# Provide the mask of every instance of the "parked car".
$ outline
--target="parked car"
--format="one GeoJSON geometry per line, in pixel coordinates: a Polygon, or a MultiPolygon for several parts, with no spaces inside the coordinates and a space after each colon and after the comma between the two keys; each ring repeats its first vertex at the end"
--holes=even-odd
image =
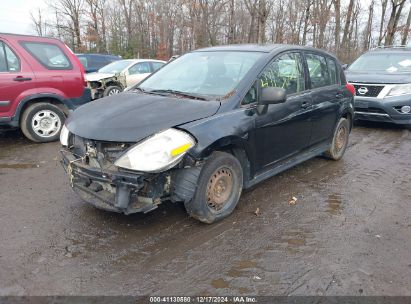
{"type": "Polygon", "coordinates": [[[411,128],[411,48],[405,47],[385,47],[372,50],[364,54],[351,64],[346,71],[346,76],[349,83],[353,84],[356,90],[355,105],[355,118],[359,120],[364,120],[388,122],[407,126],[411,128]]]}
{"type": "Polygon", "coordinates": [[[354,88],[346,82],[341,66],[332,55],[314,48],[284,45],[236,45],[202,49],[183,55],[170,63],[131,90],[79,108],[68,120],[61,135],[62,151],[62,162],[70,177],[71,185],[81,198],[98,208],[127,214],[153,210],[164,200],[183,202],[189,214],[202,222],[211,223],[227,216],[235,209],[243,188],[248,188],[299,163],[321,154],[338,161],[346,150],[354,113],[353,98],[354,88]]]}
{"type": "Polygon", "coordinates": [[[97,71],[101,68],[115,61],[123,59],[119,56],[102,54],[76,54],[84,68],[86,73],[96,72],[97,71]]]}
{"type": "Polygon", "coordinates": [[[123,60],[116,61],[100,69],[95,73],[86,74],[86,79],[91,90],[93,99],[121,93],[126,87],[131,87],[162,67],[166,62],[161,60],[139,59],[129,59],[123,60]]]}
{"type": "Polygon", "coordinates": [[[20,127],[24,135],[31,140],[37,142],[45,142],[57,140],[66,117],[70,111],[91,100],[90,90],[85,87],[84,71],[78,59],[65,44],[57,39],[22,35],[0,33],[0,126],[10,128],[20,127]]]}

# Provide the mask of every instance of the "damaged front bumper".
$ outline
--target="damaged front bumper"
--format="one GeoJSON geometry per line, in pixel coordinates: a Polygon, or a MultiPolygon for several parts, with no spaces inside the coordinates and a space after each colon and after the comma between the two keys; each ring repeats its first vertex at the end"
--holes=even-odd
{"type": "Polygon", "coordinates": [[[129,214],[139,212],[146,213],[156,208],[167,195],[170,180],[167,174],[153,175],[148,174],[146,175],[119,171],[115,168],[111,170],[94,167],[88,164],[84,157],[79,158],[67,149],[61,149],[62,158],[61,162],[70,179],[70,184],[74,191],[85,201],[100,209],[120,213],[129,214]]]}

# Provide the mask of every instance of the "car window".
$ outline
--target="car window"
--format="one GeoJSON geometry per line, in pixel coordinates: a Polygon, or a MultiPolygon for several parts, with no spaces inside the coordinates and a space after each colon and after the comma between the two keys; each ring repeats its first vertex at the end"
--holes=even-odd
{"type": "Polygon", "coordinates": [[[316,88],[328,86],[332,84],[331,79],[329,74],[325,57],[319,55],[313,54],[306,54],[306,58],[310,76],[311,82],[311,86],[313,89],[316,88]]]}
{"type": "Polygon", "coordinates": [[[233,94],[235,89],[254,65],[258,59],[262,57],[265,53],[250,51],[217,51],[209,52],[197,51],[183,55],[164,66],[153,75],[142,82],[139,87],[146,90],[171,90],[200,95],[213,96],[226,99],[233,94]]]}
{"type": "Polygon", "coordinates": [[[4,43],[0,41],[0,72],[15,72],[20,71],[20,63],[19,59],[13,51],[4,43]]]}
{"type": "Polygon", "coordinates": [[[300,53],[287,53],[275,58],[264,70],[260,77],[261,85],[262,88],[267,87],[275,87],[284,88],[288,94],[293,94],[298,93],[305,90],[305,84],[303,68],[301,57],[300,53]]]}
{"type": "Polygon", "coordinates": [[[331,84],[339,84],[338,70],[337,67],[335,60],[331,59],[332,58],[327,58],[326,60],[331,82],[331,84]]]}
{"type": "Polygon", "coordinates": [[[245,105],[257,102],[257,86],[255,85],[253,85],[247,93],[240,104],[245,105]]]}
{"type": "Polygon", "coordinates": [[[359,72],[364,72],[369,73],[370,71],[374,71],[394,73],[411,73],[411,56],[410,52],[403,50],[393,50],[383,51],[373,51],[366,53],[360,57],[356,60],[349,66],[348,71],[359,72]]]}
{"type": "Polygon", "coordinates": [[[98,70],[101,73],[113,73],[115,74],[123,72],[128,66],[134,62],[133,60],[118,60],[120,61],[115,61],[107,65],[106,65],[98,70]]]}
{"type": "Polygon", "coordinates": [[[160,62],[153,62],[151,63],[153,68],[153,72],[157,71],[158,70],[163,66],[164,66],[164,63],[160,62]]]}
{"type": "Polygon", "coordinates": [[[129,68],[129,75],[139,74],[150,73],[150,66],[148,62],[141,62],[143,63],[138,63],[129,68]]]}
{"type": "Polygon", "coordinates": [[[21,43],[26,50],[39,62],[48,69],[53,70],[66,70],[72,68],[71,64],[69,60],[62,50],[57,45],[50,43],[28,42],[26,41],[21,43]]]}

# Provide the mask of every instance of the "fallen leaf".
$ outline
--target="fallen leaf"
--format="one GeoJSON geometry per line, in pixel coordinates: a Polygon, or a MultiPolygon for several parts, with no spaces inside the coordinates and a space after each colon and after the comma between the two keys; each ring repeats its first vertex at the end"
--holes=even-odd
{"type": "Polygon", "coordinates": [[[257,206],[257,208],[254,213],[256,216],[260,215],[260,210],[257,206]]]}
{"type": "Polygon", "coordinates": [[[290,205],[295,205],[297,201],[297,199],[294,195],[291,200],[289,202],[290,205]]]}

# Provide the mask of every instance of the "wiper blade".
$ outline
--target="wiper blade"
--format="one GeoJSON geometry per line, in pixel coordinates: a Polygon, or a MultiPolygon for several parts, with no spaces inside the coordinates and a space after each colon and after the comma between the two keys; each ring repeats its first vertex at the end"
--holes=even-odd
{"type": "Polygon", "coordinates": [[[177,95],[184,97],[187,97],[192,99],[203,100],[208,100],[208,99],[202,96],[195,94],[180,91],[168,89],[155,89],[153,90],[147,91],[145,92],[152,93],[165,93],[177,95]]]}

